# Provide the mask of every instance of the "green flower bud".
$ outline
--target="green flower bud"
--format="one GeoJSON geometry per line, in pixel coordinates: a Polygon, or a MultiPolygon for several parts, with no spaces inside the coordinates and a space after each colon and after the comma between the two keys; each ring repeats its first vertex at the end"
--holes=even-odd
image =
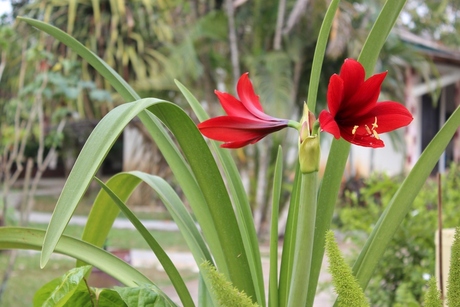
{"type": "Polygon", "coordinates": [[[299,157],[300,169],[302,173],[310,173],[319,171],[320,155],[320,140],[318,130],[319,130],[319,126],[317,122],[313,113],[309,111],[308,107],[305,103],[304,106],[303,115],[301,119],[301,123],[299,143],[299,157]]]}

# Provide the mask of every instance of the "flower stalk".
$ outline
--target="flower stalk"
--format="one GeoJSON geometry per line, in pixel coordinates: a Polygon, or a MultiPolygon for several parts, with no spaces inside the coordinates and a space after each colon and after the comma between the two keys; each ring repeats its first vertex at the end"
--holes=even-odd
{"type": "Polygon", "coordinates": [[[296,306],[306,306],[307,298],[313,250],[317,201],[317,189],[318,177],[317,172],[311,172],[301,174],[301,184],[299,200],[295,205],[299,206],[298,210],[297,223],[295,242],[295,247],[293,257],[293,266],[289,293],[289,297],[287,306],[295,307],[296,306]]]}

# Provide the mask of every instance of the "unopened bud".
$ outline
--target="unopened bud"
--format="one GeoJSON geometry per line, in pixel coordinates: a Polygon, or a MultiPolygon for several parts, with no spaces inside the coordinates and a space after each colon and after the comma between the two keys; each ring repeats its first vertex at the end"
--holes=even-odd
{"type": "Polygon", "coordinates": [[[308,110],[308,106],[304,103],[304,108],[303,115],[301,120],[301,124],[299,142],[299,157],[300,169],[302,173],[310,173],[319,171],[320,153],[320,141],[318,132],[319,126],[315,119],[313,113],[308,110]]]}

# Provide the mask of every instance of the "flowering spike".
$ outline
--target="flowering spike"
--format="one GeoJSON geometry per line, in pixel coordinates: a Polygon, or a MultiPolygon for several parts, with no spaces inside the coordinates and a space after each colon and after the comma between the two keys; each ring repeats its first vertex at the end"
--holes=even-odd
{"type": "Polygon", "coordinates": [[[230,94],[217,91],[215,92],[223,108],[227,114],[226,116],[221,116],[209,119],[199,124],[198,127],[201,133],[207,137],[215,140],[225,142],[220,147],[227,148],[239,148],[247,145],[256,143],[267,135],[287,127],[289,122],[288,120],[272,117],[264,113],[258,97],[255,93],[251,82],[248,77],[247,72],[240,77],[237,86],[237,90],[240,100],[230,94]]]}
{"type": "Polygon", "coordinates": [[[364,295],[364,293],[351,269],[346,263],[341,253],[335,240],[334,233],[330,230],[326,232],[325,241],[325,248],[329,261],[329,269],[331,273],[335,292],[339,295],[338,300],[338,306],[349,307],[347,306],[366,307],[370,306],[364,295]]]}
{"type": "Polygon", "coordinates": [[[376,103],[380,93],[380,88],[383,81],[386,76],[386,72],[376,74],[364,81],[365,76],[364,69],[360,63],[355,60],[350,59],[346,59],[342,67],[339,75],[335,74],[330,78],[327,94],[328,111],[324,110],[320,113],[319,120],[322,131],[330,132],[337,140],[340,137],[351,143],[362,146],[376,148],[384,146],[384,142],[380,138],[379,134],[391,131],[407,125],[411,122],[413,118],[409,111],[402,105],[396,102],[391,101],[376,103]]]}

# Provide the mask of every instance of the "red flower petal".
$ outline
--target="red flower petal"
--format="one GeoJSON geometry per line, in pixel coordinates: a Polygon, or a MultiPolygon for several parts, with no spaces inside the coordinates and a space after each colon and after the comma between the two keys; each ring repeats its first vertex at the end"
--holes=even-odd
{"type": "Polygon", "coordinates": [[[221,117],[212,118],[203,122],[198,125],[200,132],[207,137],[215,140],[227,142],[240,141],[245,141],[264,136],[287,127],[287,120],[281,120],[278,122],[269,122],[257,121],[244,118],[229,116],[219,116],[221,117]]]}
{"type": "Polygon", "coordinates": [[[227,93],[222,92],[215,90],[215,94],[216,94],[223,108],[227,115],[232,116],[236,116],[248,118],[254,118],[254,115],[250,112],[247,109],[242,103],[242,102],[237,99],[233,96],[227,93]]]}
{"type": "Polygon", "coordinates": [[[264,136],[245,141],[235,142],[227,142],[223,143],[220,147],[223,148],[233,148],[231,149],[239,148],[243,147],[247,145],[256,143],[257,142],[266,136],[265,134],[264,136]]]}
{"type": "Polygon", "coordinates": [[[247,73],[241,76],[237,85],[237,90],[240,100],[231,95],[217,91],[214,92],[218,97],[227,115],[209,119],[199,124],[198,127],[202,134],[207,137],[216,140],[226,142],[220,147],[231,148],[237,148],[257,142],[268,134],[286,128],[289,120],[280,119],[272,117],[264,113],[258,97],[255,93],[247,73]]]}
{"type": "Polygon", "coordinates": [[[259,101],[259,97],[255,94],[252,83],[249,78],[248,73],[244,73],[240,78],[237,84],[237,91],[239,98],[243,104],[249,111],[255,115],[260,113],[263,114],[263,109],[259,101]]]}
{"type": "Polygon", "coordinates": [[[404,106],[399,103],[391,101],[381,102],[377,103],[375,107],[365,116],[373,118],[377,117],[377,122],[378,128],[375,129],[379,133],[383,133],[391,131],[409,125],[413,119],[412,114],[404,106]]]}
{"type": "Polygon", "coordinates": [[[340,138],[340,131],[339,127],[334,119],[334,117],[328,112],[324,110],[320,113],[319,118],[320,126],[322,130],[331,133],[336,139],[340,138]]]}
{"type": "Polygon", "coordinates": [[[355,117],[359,117],[369,112],[375,105],[380,94],[381,85],[384,80],[386,76],[387,72],[383,72],[372,76],[363,83],[352,97],[342,103],[343,110],[340,114],[340,117],[343,118],[351,116],[355,117]]]}
{"type": "Polygon", "coordinates": [[[333,75],[330,80],[327,95],[328,101],[328,105],[330,112],[322,111],[319,118],[321,129],[332,134],[337,138],[340,136],[349,142],[357,145],[376,148],[384,146],[384,142],[380,139],[379,134],[391,131],[407,125],[413,120],[412,116],[408,110],[402,105],[392,101],[377,103],[381,88],[381,85],[386,76],[386,72],[376,74],[364,81],[365,75],[364,69],[360,63],[354,60],[348,59],[344,62],[339,76],[333,75]]]}
{"type": "Polygon", "coordinates": [[[343,81],[341,77],[336,74],[335,74],[331,76],[327,92],[327,100],[329,111],[333,117],[334,116],[335,116],[339,110],[341,106],[341,103],[343,99],[343,94],[344,90],[343,85],[343,81]]]}
{"type": "Polygon", "coordinates": [[[343,100],[347,100],[357,91],[364,81],[365,75],[365,71],[362,65],[357,61],[353,59],[346,59],[342,67],[340,72],[340,76],[344,83],[344,91],[343,100]]]}
{"type": "Polygon", "coordinates": [[[353,128],[351,127],[341,127],[340,131],[342,138],[351,143],[357,145],[365,147],[379,148],[384,147],[384,142],[380,139],[375,138],[373,135],[366,134],[366,135],[353,134],[351,133],[353,128]]]}

